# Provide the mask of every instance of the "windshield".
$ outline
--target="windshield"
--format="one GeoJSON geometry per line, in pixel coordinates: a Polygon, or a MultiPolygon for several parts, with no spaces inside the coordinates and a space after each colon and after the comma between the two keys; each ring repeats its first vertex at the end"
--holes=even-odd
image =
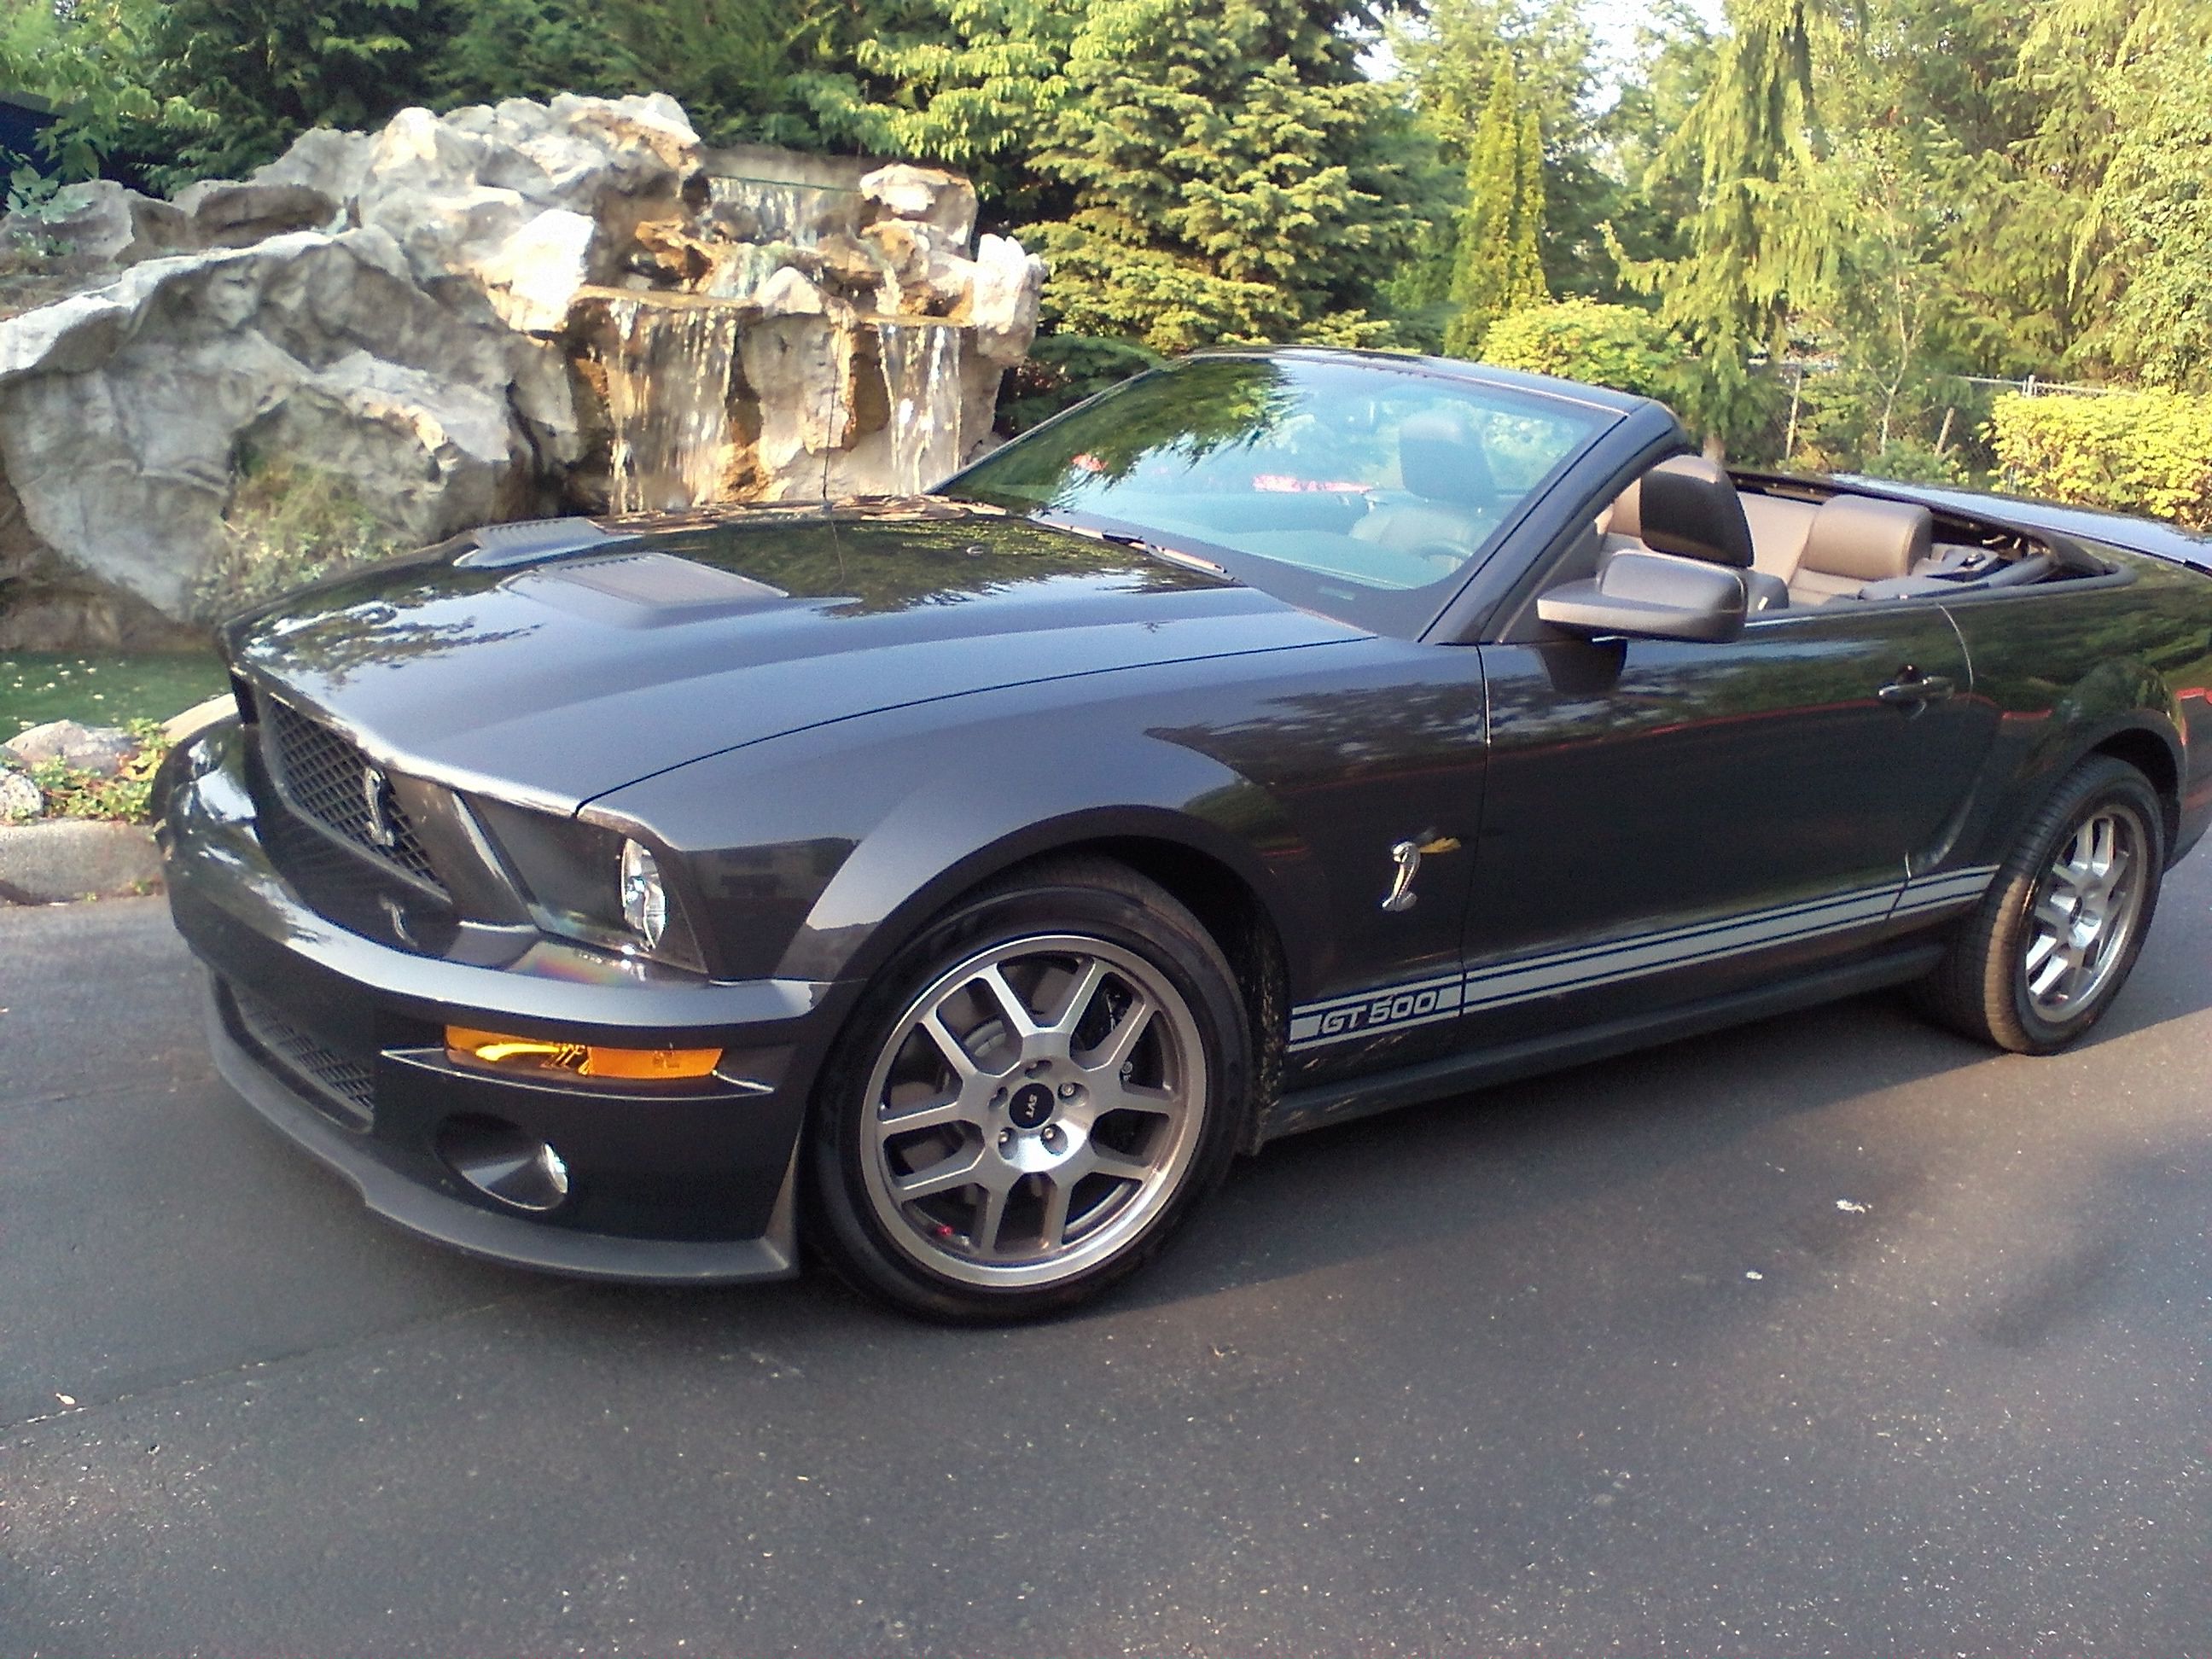
{"type": "Polygon", "coordinates": [[[1434,617],[1520,507],[1615,417],[1609,410],[1373,362],[1221,356],[1193,360],[1141,376],[1023,437],[940,487],[938,493],[1097,528],[1123,531],[1219,560],[1233,575],[1288,600],[1378,631],[1413,635],[1434,617]]]}

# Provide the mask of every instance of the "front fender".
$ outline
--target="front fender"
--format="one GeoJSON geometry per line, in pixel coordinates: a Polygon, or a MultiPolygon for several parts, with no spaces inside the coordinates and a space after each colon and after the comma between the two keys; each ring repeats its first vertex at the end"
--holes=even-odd
{"type": "Polygon", "coordinates": [[[1322,937],[1326,875],[1279,805],[1260,787],[1216,761],[1146,734],[1085,754],[1081,767],[1022,769],[981,788],[972,777],[950,772],[933,773],[890,805],[878,832],[863,839],[827,884],[787,949],[779,974],[795,963],[814,963],[825,978],[866,976],[933,915],[963,894],[1018,864],[1056,850],[1115,840],[1139,840],[1181,847],[1231,872],[1264,907],[1299,977],[1301,943],[1322,937]]]}
{"type": "Polygon", "coordinates": [[[1327,939],[1328,872],[1276,798],[1232,767],[1149,728],[1125,724],[1073,702],[994,719],[951,723],[922,711],[901,711],[811,738],[727,751],[614,793],[586,809],[595,819],[645,828],[679,855],[684,902],[700,910],[718,977],[773,977],[804,961],[827,979],[864,977],[938,909],[1005,869],[1048,852],[1101,842],[1133,839],[1176,847],[1210,860],[1245,885],[1265,909],[1284,945],[1293,984],[1307,978],[1313,942],[1327,939]]]}

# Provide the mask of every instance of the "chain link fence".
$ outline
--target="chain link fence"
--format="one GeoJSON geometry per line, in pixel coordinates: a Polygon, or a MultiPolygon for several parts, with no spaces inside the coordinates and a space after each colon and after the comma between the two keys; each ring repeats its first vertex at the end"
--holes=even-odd
{"type": "Polygon", "coordinates": [[[1957,375],[1931,376],[1892,392],[1832,362],[1776,363],[1759,371],[1766,385],[1760,417],[1729,445],[1732,462],[1782,471],[1853,472],[1929,482],[1952,481],[1988,486],[2002,484],[2002,468],[1989,443],[1989,422],[1993,405],[2002,395],[2102,397],[2116,388],[2051,380],[1957,375]]]}

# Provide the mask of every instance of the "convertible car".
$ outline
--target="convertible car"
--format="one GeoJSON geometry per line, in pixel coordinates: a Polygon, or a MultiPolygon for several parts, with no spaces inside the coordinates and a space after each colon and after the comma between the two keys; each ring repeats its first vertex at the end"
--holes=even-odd
{"type": "Polygon", "coordinates": [[[1144,375],[1042,425],[921,497],[501,526],[297,592],[226,628],[239,714],[173,756],[159,794],[173,919],[208,970],[210,1041],[237,1092],[397,1223],[478,1255],[580,1275],[680,1283],[776,1277],[813,1252],[876,1297],[940,1319],[1011,1319],[1066,1308],[1151,1260],[1240,1152],[1382,1109],[1893,984],[1959,1031],[2026,1054],[2075,1042],[2112,1005],[2150,926],[2162,875],[2212,818],[2212,549],[2168,527],[1993,497],[1721,471],[1654,402],[1462,363],[1279,349],[1209,354],[1144,375]]]}

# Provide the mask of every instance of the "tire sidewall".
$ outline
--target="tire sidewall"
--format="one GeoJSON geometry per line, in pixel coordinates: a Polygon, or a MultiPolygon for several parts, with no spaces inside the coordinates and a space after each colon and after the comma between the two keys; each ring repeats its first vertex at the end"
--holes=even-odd
{"type": "Polygon", "coordinates": [[[904,1310],[952,1322],[995,1322],[1031,1318],[1073,1306],[1133,1272],[1158,1254],[1200,1199],[1219,1182],[1233,1154],[1251,1073],[1251,1040],[1234,975],[1218,947],[1182,906],[1131,876],[1126,884],[1072,874],[1043,877],[981,896],[933,923],[878,969],[838,1039],[816,1091],[806,1152],[821,1245],[841,1272],[860,1289],[904,1310]],[[892,1237],[867,1194],[863,1160],[873,1155],[864,1133],[871,1103],[865,1097],[877,1057],[909,1002],[933,980],[963,958],[996,945],[1050,933],[1094,936],[1139,956],[1181,993],[1196,1024],[1208,1082],[1199,1142],[1176,1189],[1124,1248],[1073,1277],[1047,1286],[994,1290],[933,1273],[892,1237]]]}
{"type": "Polygon", "coordinates": [[[2100,757],[2080,768],[2046,809],[2043,832],[2023,843],[2001,871],[1995,897],[2003,909],[1986,973],[2003,975],[2003,985],[1988,984],[1990,1000],[2008,1012],[2024,1053],[2052,1053],[2078,1040],[2103,1018],[2131,975],[2154,918],[2166,862],[2166,834],[2162,804],[2142,775],[2123,762],[2100,757]],[[2111,805],[2124,805],[2140,820],[2144,831],[2145,889],[2120,961],[2092,1001],[2064,1019],[2054,1021],[2036,1009],[2019,964],[2037,890],[2052,860],[2087,819],[2111,805]]]}

